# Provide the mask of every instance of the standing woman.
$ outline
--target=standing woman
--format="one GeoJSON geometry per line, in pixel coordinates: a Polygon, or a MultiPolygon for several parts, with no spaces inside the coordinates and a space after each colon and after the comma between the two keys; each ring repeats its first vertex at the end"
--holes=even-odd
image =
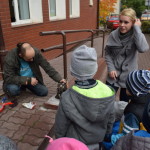
{"type": "Polygon", "coordinates": [[[140,20],[136,18],[136,13],[132,8],[128,8],[123,10],[120,14],[119,19],[120,19],[119,24],[119,28],[118,28],[112,32],[111,33],[108,39],[105,49],[105,57],[107,65],[108,71],[108,75],[106,83],[114,88],[116,92],[117,92],[120,87],[120,100],[122,100],[128,102],[129,98],[126,94],[126,87],[125,83],[128,75],[131,71],[139,69],[138,68],[138,52],[142,53],[148,50],[149,50],[149,46],[144,35],[141,30],[141,24],[140,20]]]}

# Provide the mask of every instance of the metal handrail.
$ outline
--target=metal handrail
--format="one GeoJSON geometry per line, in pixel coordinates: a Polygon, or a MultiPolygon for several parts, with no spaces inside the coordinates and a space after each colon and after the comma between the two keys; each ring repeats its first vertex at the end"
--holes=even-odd
{"type": "Polygon", "coordinates": [[[63,60],[64,74],[64,78],[67,79],[67,56],[66,58],[67,51],[67,47],[68,45],[72,45],[78,43],[86,41],[91,41],[91,47],[93,47],[93,44],[94,34],[98,33],[102,33],[103,40],[102,45],[102,58],[103,56],[104,43],[105,35],[106,30],[100,29],[85,29],[81,30],[70,30],[54,31],[44,31],[39,33],[40,36],[53,35],[62,35],[63,44],[58,45],[54,46],[53,46],[46,48],[41,49],[42,52],[50,51],[54,49],[63,49],[63,60]],[[81,40],[69,42],[67,44],[66,39],[66,34],[71,33],[76,33],[79,32],[89,32],[91,33],[91,37],[81,40]]]}
{"type": "MultiPolygon", "coordinates": [[[[61,45],[52,46],[47,48],[41,49],[42,52],[50,51],[56,49],[62,49],[63,48],[63,44],[59,44],[61,45]]],[[[86,41],[90,41],[91,39],[92,38],[88,38],[83,40],[79,40],[72,42],[66,43],[66,46],[72,45],[78,43],[86,41]]]]}

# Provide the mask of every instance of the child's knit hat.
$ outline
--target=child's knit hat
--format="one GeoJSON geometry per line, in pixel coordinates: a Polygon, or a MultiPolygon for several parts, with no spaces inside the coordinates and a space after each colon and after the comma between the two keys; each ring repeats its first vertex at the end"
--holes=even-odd
{"type": "Polygon", "coordinates": [[[143,114],[142,122],[148,133],[149,132],[150,134],[150,98],[145,106],[145,108],[143,114]]]}
{"type": "Polygon", "coordinates": [[[85,45],[83,45],[77,48],[77,49],[73,51],[71,59],[71,64],[70,68],[71,74],[79,80],[85,80],[93,78],[94,75],[96,74],[98,66],[97,61],[97,54],[95,50],[95,48],[88,47],[85,45]]]}
{"type": "Polygon", "coordinates": [[[87,146],[83,143],[73,138],[62,137],[64,138],[59,138],[55,140],[54,141],[51,137],[50,140],[50,142],[47,148],[45,149],[48,150],[89,150],[87,146]]]}
{"type": "Polygon", "coordinates": [[[135,96],[140,96],[148,94],[150,90],[150,71],[146,70],[136,70],[138,71],[134,71],[130,73],[129,74],[127,78],[126,85],[126,86],[130,93],[135,96]]]}
{"type": "Polygon", "coordinates": [[[16,144],[10,139],[8,137],[1,135],[0,136],[0,150],[17,150],[16,144]]]}

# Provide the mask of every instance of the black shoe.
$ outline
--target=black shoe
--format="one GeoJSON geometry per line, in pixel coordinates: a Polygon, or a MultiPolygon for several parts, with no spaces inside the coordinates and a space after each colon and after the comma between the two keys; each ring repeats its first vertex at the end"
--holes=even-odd
{"type": "Polygon", "coordinates": [[[21,86],[20,90],[22,91],[26,91],[26,87],[25,86],[21,86]]]}
{"type": "Polygon", "coordinates": [[[13,104],[9,105],[11,108],[16,107],[18,104],[17,100],[15,99],[11,101],[13,104]]]}

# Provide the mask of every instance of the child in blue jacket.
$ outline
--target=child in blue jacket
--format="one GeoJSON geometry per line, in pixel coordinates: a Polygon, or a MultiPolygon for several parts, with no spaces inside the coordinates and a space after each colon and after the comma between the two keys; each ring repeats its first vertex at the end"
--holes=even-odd
{"type": "Polygon", "coordinates": [[[150,99],[149,99],[145,106],[144,113],[143,112],[142,122],[144,126],[147,131],[143,130],[133,130],[128,134],[127,134],[119,139],[116,143],[111,150],[149,150],[150,148],[150,99]]]}
{"type": "Polygon", "coordinates": [[[124,117],[123,126],[123,130],[121,134],[113,135],[112,134],[111,140],[112,144],[115,144],[118,139],[123,136],[129,133],[133,130],[139,130],[140,128],[140,123],[142,122],[142,118],[145,105],[150,98],[150,71],[148,70],[138,70],[131,72],[128,76],[126,83],[127,91],[126,91],[130,98],[130,101],[126,107],[124,111],[124,117]]]}

